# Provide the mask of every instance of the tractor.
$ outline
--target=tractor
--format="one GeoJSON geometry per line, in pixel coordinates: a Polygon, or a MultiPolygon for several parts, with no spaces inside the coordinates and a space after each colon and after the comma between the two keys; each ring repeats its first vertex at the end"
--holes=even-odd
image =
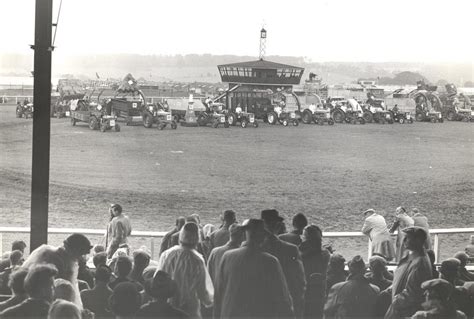
{"type": "Polygon", "coordinates": [[[383,99],[377,99],[370,93],[367,94],[368,98],[364,108],[363,115],[365,122],[370,123],[375,122],[381,124],[390,123],[388,124],[393,124],[394,120],[392,117],[392,113],[385,109],[385,103],[383,99]]]}
{"type": "Polygon", "coordinates": [[[399,109],[397,104],[395,104],[395,106],[390,110],[389,111],[394,122],[397,122],[401,124],[407,123],[409,124],[413,124],[414,121],[412,116],[411,113],[412,112],[404,112],[399,109]]]}
{"type": "Polygon", "coordinates": [[[169,110],[168,104],[155,103],[157,104],[149,104],[144,108],[142,112],[143,124],[145,128],[152,128],[153,124],[157,124],[158,129],[162,130],[169,124],[172,129],[177,129],[177,123],[169,110]]]}
{"type": "Polygon", "coordinates": [[[25,119],[32,118],[34,109],[33,103],[30,103],[28,99],[26,99],[22,102],[24,103],[18,102],[17,101],[16,113],[16,117],[19,118],[24,117],[25,119]]]}
{"type": "Polygon", "coordinates": [[[227,116],[224,111],[222,103],[210,103],[205,111],[199,112],[197,116],[197,122],[198,126],[206,126],[210,123],[212,127],[217,128],[222,124],[226,129],[230,126],[228,121],[227,116]]]}
{"type": "Polygon", "coordinates": [[[71,125],[75,126],[77,122],[86,122],[91,130],[100,130],[101,132],[105,132],[113,128],[116,132],[120,132],[120,127],[117,121],[117,117],[110,114],[110,109],[103,105],[95,102],[86,102],[82,103],[79,103],[77,107],[72,107],[70,113],[71,121],[71,125]]]}
{"type": "Polygon", "coordinates": [[[278,92],[272,95],[272,101],[273,111],[268,112],[266,117],[269,124],[273,125],[279,123],[287,127],[290,123],[294,126],[299,126],[299,114],[296,113],[300,111],[301,106],[298,99],[296,95],[292,93],[282,92],[278,92]]]}
{"type": "Polygon", "coordinates": [[[230,126],[235,126],[238,122],[242,128],[246,128],[249,124],[256,128],[258,127],[258,123],[255,117],[255,113],[245,112],[241,110],[243,109],[239,106],[237,106],[235,110],[235,112],[228,112],[227,115],[227,120],[230,126]]]}

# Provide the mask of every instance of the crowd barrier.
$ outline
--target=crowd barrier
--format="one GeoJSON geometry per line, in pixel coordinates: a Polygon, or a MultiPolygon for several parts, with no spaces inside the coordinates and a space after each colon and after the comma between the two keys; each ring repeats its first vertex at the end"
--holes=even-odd
{"type": "MultiPolygon", "coordinates": [[[[445,235],[462,234],[474,234],[474,228],[453,228],[451,229],[430,229],[430,235],[433,241],[433,248],[436,258],[436,263],[440,262],[439,261],[440,252],[442,240],[439,238],[445,235]]],[[[152,260],[153,258],[158,257],[156,252],[159,248],[158,246],[166,232],[144,231],[132,231],[131,237],[146,239],[143,243],[151,253],[152,260]]],[[[105,237],[105,230],[74,228],[49,228],[48,231],[49,236],[56,235],[65,235],[61,237],[64,238],[73,233],[81,233],[87,236],[98,238],[100,239],[105,237]]],[[[0,227],[0,255],[3,255],[3,242],[5,234],[25,234],[25,236],[29,237],[30,229],[29,227],[0,227]]],[[[344,238],[348,239],[355,238],[362,238],[367,237],[361,232],[323,232],[323,237],[326,239],[331,239],[344,238]]],[[[367,239],[368,243],[367,248],[367,261],[371,256],[371,241],[367,239]]],[[[4,244],[10,245],[12,243],[9,242],[4,244]]],[[[26,237],[24,240],[27,241],[26,237]]]]}

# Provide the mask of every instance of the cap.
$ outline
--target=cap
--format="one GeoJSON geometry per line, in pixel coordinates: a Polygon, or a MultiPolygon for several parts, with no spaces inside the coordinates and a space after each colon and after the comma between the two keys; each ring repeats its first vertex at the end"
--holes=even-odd
{"type": "Polygon", "coordinates": [[[184,225],[180,231],[179,236],[179,241],[181,244],[188,245],[197,245],[199,242],[199,229],[196,223],[190,222],[189,222],[184,225]]]}
{"type": "Polygon", "coordinates": [[[469,258],[469,257],[466,253],[462,251],[458,251],[454,256],[454,258],[458,259],[461,263],[462,264],[466,264],[468,262],[469,258]]]}
{"type": "Polygon", "coordinates": [[[375,213],[375,210],[371,208],[369,209],[368,209],[362,212],[362,216],[363,214],[364,216],[370,213],[371,214],[375,213]]]}
{"type": "Polygon", "coordinates": [[[426,230],[420,227],[415,226],[411,226],[404,229],[402,231],[408,235],[409,234],[415,235],[414,236],[423,242],[425,242],[427,238],[427,235],[426,230]]]}
{"type": "Polygon", "coordinates": [[[64,241],[64,245],[70,248],[74,249],[78,251],[82,254],[88,254],[92,248],[93,247],[90,242],[88,238],[85,235],[77,233],[75,233],[71,235],[64,241]]]}
{"type": "Polygon", "coordinates": [[[251,232],[268,234],[268,231],[265,229],[263,220],[259,219],[246,219],[242,224],[242,228],[243,230],[247,230],[251,232]]]}
{"type": "Polygon", "coordinates": [[[318,226],[314,225],[309,225],[305,227],[303,233],[306,239],[307,240],[311,241],[312,240],[321,240],[322,238],[322,232],[320,228],[318,226]]]}
{"type": "Polygon", "coordinates": [[[278,211],[274,209],[267,209],[261,211],[261,219],[268,222],[280,222],[284,220],[284,218],[280,216],[278,211]]]}
{"type": "Polygon", "coordinates": [[[363,259],[360,255],[355,255],[348,263],[349,271],[352,273],[364,273],[366,269],[366,267],[365,263],[363,259]]]}
{"type": "Polygon", "coordinates": [[[380,256],[372,256],[369,260],[369,264],[370,268],[374,269],[378,269],[386,266],[387,262],[386,259],[380,256]]]}
{"type": "Polygon", "coordinates": [[[453,271],[458,271],[461,263],[457,258],[449,258],[441,262],[440,268],[440,272],[446,271],[450,271],[455,272],[453,271]]]}
{"type": "Polygon", "coordinates": [[[443,279],[434,279],[426,281],[422,283],[421,287],[423,290],[427,290],[435,292],[441,299],[446,300],[450,297],[454,289],[454,287],[447,281],[443,279]]]}

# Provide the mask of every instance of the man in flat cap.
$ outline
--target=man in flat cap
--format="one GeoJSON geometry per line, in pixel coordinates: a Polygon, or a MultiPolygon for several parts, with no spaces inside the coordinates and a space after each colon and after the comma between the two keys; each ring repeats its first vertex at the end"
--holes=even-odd
{"type": "Polygon", "coordinates": [[[268,234],[264,227],[263,220],[251,219],[243,222],[246,240],[241,247],[224,253],[217,275],[214,314],[214,318],[257,318],[261,317],[274,318],[294,318],[291,299],[284,275],[278,259],[262,250],[263,241],[268,234]]]}
{"type": "Polygon", "coordinates": [[[432,279],[432,271],[430,262],[424,248],[424,244],[427,236],[426,231],[422,228],[413,226],[404,229],[404,243],[405,249],[409,252],[400,261],[394,275],[392,290],[392,303],[386,314],[385,318],[393,318],[410,317],[417,311],[421,309],[421,304],[423,301],[423,292],[420,285],[425,281],[432,279]]]}
{"type": "Polygon", "coordinates": [[[377,298],[380,291],[378,287],[369,283],[369,282],[364,276],[366,270],[366,266],[362,257],[357,254],[348,264],[350,274],[347,280],[336,284],[330,289],[324,311],[325,318],[347,318],[352,317],[369,318],[374,317],[377,298]]]}
{"type": "Polygon", "coordinates": [[[28,269],[38,264],[48,263],[52,264],[56,267],[58,272],[56,277],[68,280],[73,286],[75,290],[75,298],[74,303],[82,309],[82,302],[80,296],[78,282],[79,260],[89,253],[92,247],[90,242],[87,237],[82,234],[74,233],[68,237],[63,243],[63,246],[55,247],[48,245],[42,245],[33,251],[22,266],[28,269]]]}
{"type": "Polygon", "coordinates": [[[455,306],[450,299],[453,291],[453,286],[448,281],[441,279],[434,279],[423,282],[421,288],[424,292],[426,300],[423,304],[424,310],[416,312],[412,317],[412,319],[437,318],[445,318],[462,319],[466,318],[466,315],[460,311],[456,310],[455,306]]]}
{"type": "Polygon", "coordinates": [[[449,258],[443,261],[442,260],[439,270],[440,278],[445,280],[449,282],[453,287],[453,291],[451,296],[451,300],[457,308],[466,314],[470,319],[473,313],[472,301],[466,288],[461,286],[465,283],[459,280],[459,272],[461,263],[458,259],[454,258],[449,258]]]}
{"type": "Polygon", "coordinates": [[[383,256],[388,261],[392,260],[395,256],[395,251],[388,230],[386,222],[384,217],[379,214],[372,209],[368,209],[362,213],[366,217],[361,231],[367,236],[369,237],[372,243],[372,254],[379,254],[383,256]]]}
{"type": "Polygon", "coordinates": [[[222,225],[220,228],[210,234],[210,252],[213,248],[222,246],[226,244],[229,240],[230,235],[229,228],[232,225],[236,222],[236,215],[234,211],[230,210],[225,210],[221,217],[222,225]]]}
{"type": "Polygon", "coordinates": [[[465,282],[468,281],[474,281],[474,273],[471,272],[466,269],[466,266],[469,260],[469,257],[465,252],[459,251],[454,255],[454,258],[458,259],[460,262],[459,275],[459,279],[465,282]]]}
{"type": "Polygon", "coordinates": [[[298,248],[294,245],[281,240],[277,236],[283,221],[283,217],[280,216],[278,211],[274,209],[269,209],[261,211],[261,218],[264,222],[265,228],[269,233],[263,245],[263,250],[276,257],[279,261],[284,273],[293,303],[294,312],[296,317],[300,317],[304,311],[304,297],[306,285],[306,281],[304,272],[304,268],[298,248]]]}

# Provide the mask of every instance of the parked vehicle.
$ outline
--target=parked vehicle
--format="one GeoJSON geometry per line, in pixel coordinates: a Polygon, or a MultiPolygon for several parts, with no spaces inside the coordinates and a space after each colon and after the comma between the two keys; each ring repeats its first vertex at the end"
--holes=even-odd
{"type": "Polygon", "coordinates": [[[328,123],[330,125],[334,125],[335,121],[334,120],[331,116],[331,111],[327,108],[316,108],[316,109],[313,113],[313,114],[312,118],[315,123],[320,125],[324,125],[324,123],[328,123]]]}
{"type": "Polygon", "coordinates": [[[152,128],[153,124],[157,124],[158,129],[162,130],[169,124],[172,129],[177,129],[177,123],[169,110],[167,106],[160,103],[154,104],[148,104],[146,108],[144,108],[142,112],[143,124],[145,128],[152,128]]]}
{"type": "Polygon", "coordinates": [[[100,130],[101,132],[105,132],[113,128],[116,132],[120,132],[120,127],[117,121],[117,117],[113,115],[107,113],[106,108],[100,104],[93,102],[85,104],[81,104],[77,109],[71,109],[70,113],[71,121],[71,125],[74,126],[79,122],[83,122],[88,123],[90,130],[100,130]]]}
{"type": "Polygon", "coordinates": [[[370,123],[375,122],[381,124],[390,123],[388,124],[393,124],[394,121],[392,117],[392,113],[387,110],[386,109],[385,103],[383,99],[377,99],[370,93],[367,94],[368,98],[364,108],[364,112],[363,116],[366,123],[370,123]]]}
{"type": "Polygon", "coordinates": [[[395,105],[395,107],[388,111],[391,113],[392,118],[394,121],[399,123],[402,124],[406,123],[411,124],[414,122],[411,112],[403,112],[399,110],[397,105],[395,105]]]}
{"type": "Polygon", "coordinates": [[[16,117],[19,118],[24,117],[25,119],[32,118],[34,109],[33,103],[31,103],[27,100],[26,100],[22,102],[24,103],[19,102],[17,103],[16,112],[16,117]]]}
{"type": "Polygon", "coordinates": [[[244,128],[248,126],[249,124],[256,128],[258,127],[258,123],[255,117],[255,113],[243,112],[239,105],[234,112],[228,112],[227,115],[227,120],[229,124],[229,125],[234,126],[239,122],[240,126],[244,128]]]}

